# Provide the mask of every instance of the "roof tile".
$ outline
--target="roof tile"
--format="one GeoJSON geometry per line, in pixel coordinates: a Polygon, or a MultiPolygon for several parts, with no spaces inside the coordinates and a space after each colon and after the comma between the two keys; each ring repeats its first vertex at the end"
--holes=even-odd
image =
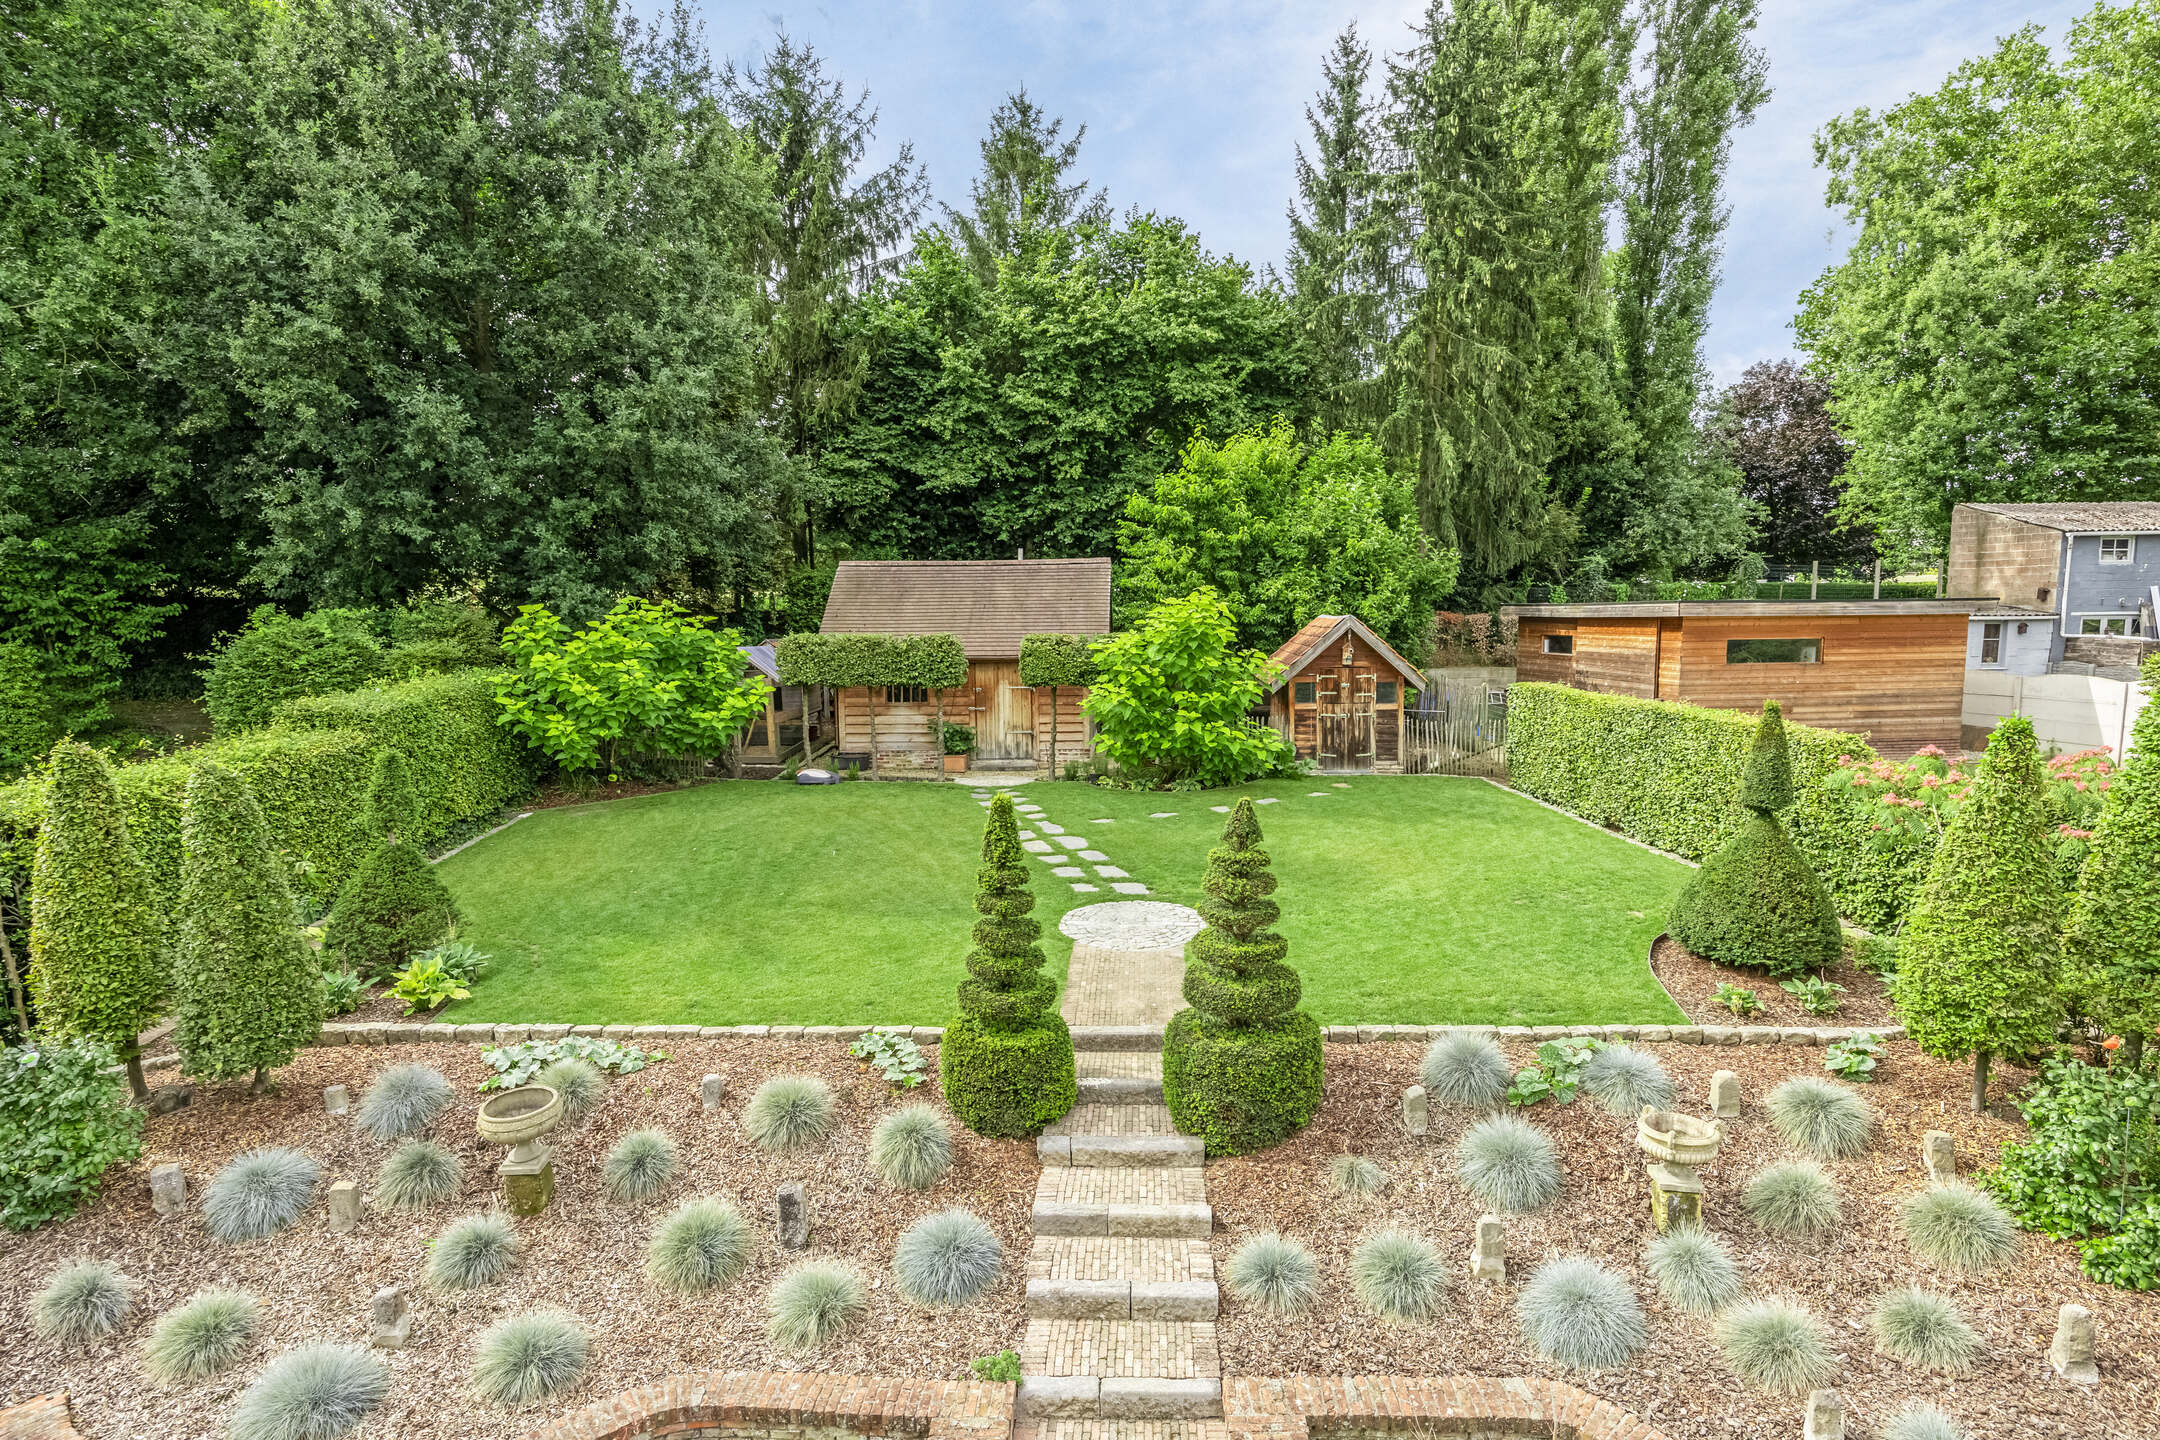
{"type": "Polygon", "coordinates": [[[1022,637],[1036,633],[1105,634],[1110,630],[1111,561],[1105,557],[1025,561],[846,561],[839,564],[820,628],[823,633],[955,634],[970,658],[1016,659],[1022,637]]]}

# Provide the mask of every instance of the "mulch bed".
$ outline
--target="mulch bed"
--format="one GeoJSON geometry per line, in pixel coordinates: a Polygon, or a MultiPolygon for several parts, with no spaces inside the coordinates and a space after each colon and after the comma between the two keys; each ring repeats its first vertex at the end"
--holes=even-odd
{"type": "Polygon", "coordinates": [[[941,1105],[934,1074],[920,1091],[898,1097],[832,1043],[726,1040],[681,1043],[666,1061],[611,1081],[608,1096],[584,1124],[554,1133],[557,1199],[543,1217],[519,1222],[527,1253],[509,1280],[475,1292],[433,1294],[421,1279],[429,1239],[451,1220],[495,1204],[501,1148],[482,1143],[471,1128],[483,1066],[477,1045],[311,1048],[279,1073],[281,1094],[250,1102],[241,1086],[201,1086],[191,1107],[147,1122],[143,1157],[110,1173],[104,1196],[73,1219],[24,1235],[0,1234],[0,1264],[11,1279],[0,1306],[0,1408],[54,1388],[72,1391],[80,1429],[93,1440],[215,1440],[233,1401],[270,1355],[310,1340],[367,1341],[369,1298],[383,1284],[405,1284],[416,1315],[413,1348],[381,1353],[394,1377],[388,1401],[356,1434],[371,1437],[515,1437],[556,1416],[659,1376],[698,1370],[785,1370],[964,1379],[970,1358],[1019,1346],[1030,1213],[1038,1172],[1031,1144],[980,1140],[955,1123],[956,1164],[928,1193],[890,1191],[867,1162],[867,1134],[882,1114],[918,1098],[941,1105]],[[325,1180],[356,1179],[366,1191],[391,1145],[323,1113],[321,1087],[344,1082],[356,1101],[375,1070],[402,1061],[438,1067],[461,1091],[434,1135],[463,1159],[467,1179],[460,1199],[418,1214],[369,1211],[356,1234],[329,1235],[321,1201],[292,1231],[260,1241],[228,1246],[208,1239],[196,1214],[160,1220],[148,1204],[147,1169],[171,1159],[186,1166],[191,1200],[226,1161],[257,1145],[295,1145],[325,1163],[325,1180]],[[502,1315],[540,1305],[566,1307],[588,1325],[594,1346],[585,1380],[574,1393],[520,1413],[486,1407],[469,1393],[472,1344],[480,1331],[502,1315]],[[902,1301],[888,1276],[894,1240],[916,1218],[953,1205],[969,1208],[990,1223],[1007,1250],[1006,1277],[980,1300],[950,1312],[928,1313],[902,1301]],[[157,1315],[212,1283],[242,1286],[262,1300],[266,1316],[259,1354],[212,1382],[164,1389],[142,1374],[139,1349],[157,1315]],[[650,1228],[682,1199],[701,1193],[730,1198],[753,1224],[760,1242],[749,1270],[722,1290],[690,1298],[656,1291],[641,1273],[650,1228]],[[766,1287],[790,1262],[804,1256],[854,1262],[870,1284],[870,1314],[842,1340],[809,1357],[776,1350],[764,1337],[766,1287]],[[67,1348],[31,1338],[26,1302],[61,1261],[85,1253],[110,1260],[141,1285],[134,1314],[113,1340],[67,1348]],[[839,1125],[829,1140],[787,1157],[770,1156],[747,1141],[739,1116],[760,1079],[782,1072],[821,1074],[835,1087],[839,1125]],[[681,1177],[664,1197],[642,1207],[611,1203],[600,1190],[599,1163],[622,1133],[649,1126],[667,1130],[682,1149],[681,1177]],[[789,1180],[805,1183],[815,1227],[808,1252],[782,1252],[773,1234],[773,1192],[789,1180]],[[701,1074],[728,1077],[726,1109],[708,1120],[697,1097],[701,1074]]]}
{"type": "Polygon", "coordinates": [[[1779,977],[1721,964],[1698,956],[1669,936],[1660,936],[1651,948],[1651,971],[1692,1023],[1702,1025],[1753,1025],[1821,1027],[1885,1027],[1899,1023],[1880,977],[1862,970],[1847,957],[1819,973],[1827,980],[1845,987],[1838,1010],[1828,1015],[1811,1015],[1794,996],[1779,987],[1779,977]],[[1712,999],[1720,982],[1754,991],[1763,1009],[1742,1018],[1712,999]]]}
{"type": "MultiPolygon", "coordinates": [[[[1547,1374],[1618,1402],[1670,1436],[1702,1440],[1799,1435],[1801,1399],[1746,1390],[1726,1367],[1707,1320],[1666,1310],[1639,1260],[1651,1231],[1643,1155],[1634,1147],[1633,1126],[1587,1098],[1526,1113],[1553,1136],[1564,1162],[1564,1192],[1545,1210],[1505,1220],[1510,1282],[1504,1288],[1470,1283],[1466,1266],[1481,1205],[1453,1178],[1452,1147],[1473,1117],[1436,1110],[1430,1136],[1413,1140],[1396,1122],[1401,1089],[1415,1081],[1420,1049],[1408,1044],[1328,1045],[1324,1107],[1306,1132],[1266,1155],[1209,1164],[1219,1266],[1246,1234],[1272,1228],[1310,1244],[1322,1266],[1325,1294],[1313,1313],[1293,1323],[1267,1317],[1226,1294],[1219,1335],[1225,1374],[1547,1374]],[[1544,1257],[1583,1253],[1629,1276],[1651,1326],[1651,1343],[1627,1368],[1586,1375],[1542,1363],[1524,1342],[1511,1309],[1519,1285],[1544,1257]],[[1350,1255],[1366,1230],[1394,1226],[1422,1233],[1460,1266],[1452,1299],[1433,1322],[1405,1325],[1379,1321],[1353,1299],[1347,1276],[1350,1255]],[[1326,1164],[1345,1151],[1370,1156],[1394,1178],[1380,1195],[1360,1201],[1329,1192],[1326,1164]]],[[[1750,1291],[1796,1297],[1830,1329],[1842,1359],[1832,1384],[1845,1395],[1857,1434],[1874,1435],[1907,1399],[1929,1400],[1962,1419],[1981,1440],[2147,1440],[2160,1433],[2160,1297],[2103,1286],[2081,1275],[2072,1246],[2027,1235],[2022,1260],[1989,1278],[1957,1279],[1936,1273],[1907,1252],[1894,1205],[1924,1184],[1918,1149],[1928,1128],[1952,1132],[1963,1170],[1987,1164],[2022,1124],[1967,1111],[1968,1071],[1928,1060],[1899,1041],[1866,1094],[1884,1116],[1878,1145],[1860,1158],[1828,1167],[1847,1197],[1843,1231],[1813,1243],[1767,1238],[1746,1219],[1738,1195],[1751,1174],[1784,1154],[1759,1105],[1773,1084],[1793,1074],[1822,1074],[1820,1047],[1653,1046],[1691,1111],[1704,1114],[1709,1076],[1720,1068],[1740,1074],[1746,1106],[1716,1164],[1704,1172],[1707,1223],[1733,1243],[1750,1291]],[[1951,1294],[1987,1342],[1989,1358],[1970,1376],[1921,1373],[1875,1353],[1866,1320],[1879,1293],[1909,1283],[1951,1294]],[[2045,1358],[2060,1304],[2081,1303],[2097,1313],[2102,1383],[2095,1392],[2060,1381],[2045,1358]]],[[[2028,1077],[2011,1069],[1996,1076],[2005,1090],[2028,1077]]],[[[1529,1046],[1509,1044],[1511,1061],[1528,1063],[1529,1046]]]]}

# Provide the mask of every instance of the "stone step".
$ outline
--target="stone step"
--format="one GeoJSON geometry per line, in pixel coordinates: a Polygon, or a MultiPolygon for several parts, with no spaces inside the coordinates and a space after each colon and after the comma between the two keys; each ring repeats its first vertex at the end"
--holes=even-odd
{"type": "MultiPolygon", "coordinates": [[[[1166,1379],[1143,1377],[1027,1376],[1020,1383],[1014,1404],[1017,1419],[1065,1422],[1057,1427],[1062,1433],[1066,1423],[1094,1421],[1208,1421],[1222,1418],[1220,1379],[1166,1379]]],[[[1111,1432],[1089,1428],[1068,1433],[1099,1437],[1111,1432]]]]}
{"type": "Polygon", "coordinates": [[[1154,1051],[1159,1055],[1163,1041],[1163,1028],[1159,1025],[1074,1025],[1069,1028],[1075,1051],[1154,1051]]]}
{"type": "Polygon", "coordinates": [[[1090,1100],[1083,1096],[1082,1101],[1064,1116],[1046,1127],[1045,1135],[1144,1135],[1177,1133],[1166,1106],[1159,1102],[1151,1103],[1138,1098],[1113,1102],[1090,1100]]]}
{"type": "Polygon", "coordinates": [[[1162,1074],[1162,1057],[1158,1050],[1138,1051],[1075,1051],[1076,1073],[1081,1078],[1124,1078],[1160,1081],[1162,1074]]]}
{"type": "Polygon", "coordinates": [[[1204,1170],[1196,1166],[1145,1170],[1054,1167],[1039,1172],[1036,1203],[1093,1206],[1124,1205],[1133,1206],[1206,1205],[1208,1200],[1204,1170]]]}
{"type": "MultiPolygon", "coordinates": [[[[1036,1236],[1186,1239],[1207,1239],[1212,1233],[1212,1209],[1206,1204],[1132,1205],[1037,1200],[1032,1215],[1032,1231],[1036,1236]]],[[[1107,1173],[1161,1173],[1150,1169],[1130,1172],[1112,1171],[1107,1173]]],[[[1084,1169],[1072,1173],[1089,1173],[1084,1169]]]]}
{"type": "Polygon", "coordinates": [[[1207,1239],[1089,1235],[1079,1236],[1037,1236],[1030,1246],[1026,1273],[1028,1280],[1075,1281],[1118,1281],[1138,1283],[1167,1283],[1212,1282],[1215,1278],[1212,1254],[1207,1239]]]}
{"type": "Polygon", "coordinates": [[[1126,1320],[1099,1318],[1030,1318],[1026,1324],[1020,1348],[1023,1374],[1031,1377],[1090,1376],[1105,1379],[1220,1380],[1220,1367],[1214,1321],[1126,1320]]]}
{"type": "Polygon", "coordinates": [[[1037,1428],[1035,1440],[1225,1440],[1224,1428],[1219,1422],[1178,1420],[1130,1420],[1071,1419],[1044,1421],[1037,1428]]]}
{"type": "Polygon", "coordinates": [[[1045,1166],[1108,1167],[1181,1167],[1201,1165],[1205,1159],[1204,1144],[1200,1137],[1169,1134],[1130,1135],[1089,1133],[1085,1134],[1045,1134],[1038,1139],[1038,1162],[1045,1166]]]}
{"type": "Polygon", "coordinates": [[[1078,1098],[1081,1107],[1092,1105],[1145,1105],[1160,1106],[1163,1101],[1162,1081],[1158,1078],[1080,1075],[1077,1080],[1078,1098]]]}
{"type": "Polygon", "coordinates": [[[1026,1286],[1026,1315],[1032,1320],[1197,1322],[1215,1320],[1219,1307],[1219,1293],[1214,1281],[1146,1282],[1123,1280],[1074,1280],[1030,1279],[1026,1286]]]}

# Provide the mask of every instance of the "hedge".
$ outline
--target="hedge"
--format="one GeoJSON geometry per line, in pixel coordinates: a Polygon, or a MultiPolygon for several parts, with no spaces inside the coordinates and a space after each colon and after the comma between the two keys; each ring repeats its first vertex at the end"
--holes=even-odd
{"type": "Polygon", "coordinates": [[[1058,633],[1040,633],[1023,636],[1018,659],[1018,680],[1022,686],[1091,686],[1096,680],[1095,646],[1104,637],[1058,633]]]}
{"type": "Polygon", "coordinates": [[[958,636],[950,634],[904,635],[869,633],[844,634],[800,633],[782,637],[775,650],[782,684],[847,688],[877,685],[920,685],[934,690],[964,685],[968,671],[967,657],[958,636]]]}

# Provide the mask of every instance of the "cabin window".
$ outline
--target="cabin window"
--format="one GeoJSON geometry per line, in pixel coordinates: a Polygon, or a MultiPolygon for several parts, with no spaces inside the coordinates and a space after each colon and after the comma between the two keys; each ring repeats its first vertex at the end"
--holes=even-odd
{"type": "Polygon", "coordinates": [[[1567,655],[1574,652],[1574,636],[1570,634],[1547,634],[1543,639],[1543,653],[1567,655]]]}
{"type": "Polygon", "coordinates": [[[2134,539],[2129,536],[2103,536],[2099,543],[2099,561],[2103,564],[2130,564],[2134,555],[2134,539]]]}
{"type": "Polygon", "coordinates": [[[1390,706],[1398,702],[1398,682],[1376,682],[1375,691],[1375,700],[1377,705],[1390,706]]]}
{"type": "Polygon", "coordinates": [[[1789,639],[1735,639],[1727,641],[1727,664],[1754,663],[1791,663],[1812,664],[1820,662],[1820,639],[1789,639]]]}
{"type": "Polygon", "coordinates": [[[884,689],[886,702],[890,704],[921,704],[928,702],[928,692],[926,687],[909,685],[886,685],[884,689]]]}
{"type": "Polygon", "coordinates": [[[2129,633],[2129,616],[2087,616],[2082,618],[2080,633],[2087,635],[2099,635],[2122,636],[2129,633]]]}
{"type": "Polygon", "coordinates": [[[1982,666],[2000,665],[2001,661],[2001,651],[2004,625],[2000,622],[1985,622],[1982,627],[1979,661],[1982,666]]]}
{"type": "Polygon", "coordinates": [[[1304,704],[1316,703],[1316,683],[1311,681],[1294,682],[1293,691],[1293,703],[1304,704]]]}

